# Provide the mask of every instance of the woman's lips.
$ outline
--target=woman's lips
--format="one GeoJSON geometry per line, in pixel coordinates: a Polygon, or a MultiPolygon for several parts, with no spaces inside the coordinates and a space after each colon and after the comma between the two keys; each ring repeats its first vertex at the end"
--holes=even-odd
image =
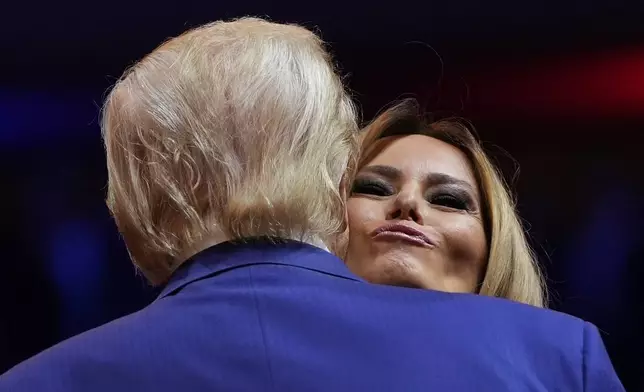
{"type": "Polygon", "coordinates": [[[431,247],[436,247],[436,244],[420,231],[412,227],[399,223],[395,224],[390,224],[382,226],[372,232],[373,239],[394,240],[404,241],[418,246],[431,247]]]}

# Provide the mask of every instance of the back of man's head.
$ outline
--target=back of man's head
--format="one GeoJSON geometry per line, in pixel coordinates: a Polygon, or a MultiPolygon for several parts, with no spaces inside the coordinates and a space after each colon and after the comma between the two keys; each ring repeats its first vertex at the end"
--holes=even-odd
{"type": "Polygon", "coordinates": [[[344,228],[344,199],[339,190],[343,173],[352,167],[356,149],[356,123],[354,107],[333,67],[321,40],[313,33],[299,26],[272,23],[253,17],[227,22],[218,21],[192,30],[163,44],[125,73],[107,98],[103,115],[103,126],[109,176],[107,201],[135,263],[152,283],[163,283],[195,246],[217,231],[229,239],[262,236],[303,239],[316,237],[326,241],[344,228]]]}

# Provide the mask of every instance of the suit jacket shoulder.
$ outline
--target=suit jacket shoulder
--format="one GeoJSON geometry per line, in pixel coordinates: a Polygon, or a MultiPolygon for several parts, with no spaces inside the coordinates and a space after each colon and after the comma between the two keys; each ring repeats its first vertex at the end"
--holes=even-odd
{"type": "Polygon", "coordinates": [[[23,363],[0,377],[0,391],[107,392],[131,390],[178,391],[298,391],[424,391],[428,389],[456,391],[541,391],[546,390],[591,391],[622,391],[596,330],[583,321],[566,315],[494,298],[372,285],[351,274],[340,260],[319,249],[296,243],[278,245],[243,245],[225,244],[206,251],[180,269],[156,301],[141,311],[75,337],[23,363]]]}

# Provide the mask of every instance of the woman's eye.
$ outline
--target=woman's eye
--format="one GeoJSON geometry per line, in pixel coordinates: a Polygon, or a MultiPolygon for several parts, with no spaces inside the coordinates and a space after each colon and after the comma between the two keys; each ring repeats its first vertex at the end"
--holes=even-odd
{"type": "Polygon", "coordinates": [[[384,184],[375,181],[363,180],[356,180],[353,185],[351,193],[354,194],[362,194],[380,196],[389,196],[393,193],[390,187],[384,184]]]}
{"type": "Polygon", "coordinates": [[[467,202],[458,197],[448,194],[439,194],[431,197],[430,199],[430,203],[433,204],[454,209],[462,210],[466,210],[468,207],[467,202]]]}

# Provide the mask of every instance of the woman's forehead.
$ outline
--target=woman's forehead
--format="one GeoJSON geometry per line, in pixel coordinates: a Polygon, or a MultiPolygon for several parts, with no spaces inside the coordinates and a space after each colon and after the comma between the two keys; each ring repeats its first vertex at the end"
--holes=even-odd
{"type": "Polygon", "coordinates": [[[424,176],[434,173],[445,174],[467,182],[476,188],[476,181],[470,164],[465,154],[456,147],[432,137],[421,135],[408,135],[404,136],[394,136],[381,139],[384,145],[380,152],[365,166],[391,166],[401,171],[404,176],[424,176]]]}

